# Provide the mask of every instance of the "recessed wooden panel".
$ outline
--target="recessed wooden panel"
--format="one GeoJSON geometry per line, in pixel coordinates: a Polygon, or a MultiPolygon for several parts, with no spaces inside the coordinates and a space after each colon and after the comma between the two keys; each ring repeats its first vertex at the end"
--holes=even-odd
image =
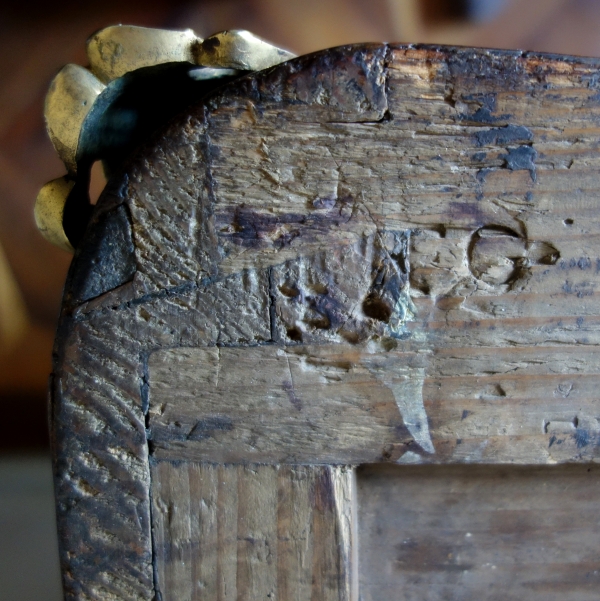
{"type": "Polygon", "coordinates": [[[532,468],[480,466],[370,466],[358,469],[358,509],[361,601],[597,601],[600,589],[600,468],[571,465],[556,467],[532,468]]]}
{"type": "Polygon", "coordinates": [[[178,462],[159,462],[152,467],[153,530],[157,593],[163,601],[266,601],[280,599],[284,601],[354,601],[356,588],[354,536],[353,470],[349,468],[325,466],[233,466],[178,462]]]}

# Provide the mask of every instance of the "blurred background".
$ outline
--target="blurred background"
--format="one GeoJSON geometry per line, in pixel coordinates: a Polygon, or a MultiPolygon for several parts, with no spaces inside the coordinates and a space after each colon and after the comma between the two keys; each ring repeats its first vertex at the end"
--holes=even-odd
{"type": "Polygon", "coordinates": [[[46,136],[42,114],[44,97],[50,81],[62,65],[73,62],[85,65],[84,41],[96,29],[119,23],[168,28],[193,28],[200,37],[229,28],[248,29],[262,37],[300,54],[347,43],[374,41],[418,42],[521,49],[600,57],[600,0],[199,0],[195,1],[166,0],[82,2],[48,0],[44,1],[0,3],[0,597],[5,601],[57,601],[61,599],[53,517],[52,485],[47,432],[46,389],[54,330],[70,255],[49,245],[38,235],[33,219],[33,205],[38,190],[45,182],[66,172],[46,136]]]}

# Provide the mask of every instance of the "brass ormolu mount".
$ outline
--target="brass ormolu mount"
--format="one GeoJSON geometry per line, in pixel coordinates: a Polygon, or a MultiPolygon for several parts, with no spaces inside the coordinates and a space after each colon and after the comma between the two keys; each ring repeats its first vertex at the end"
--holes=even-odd
{"type": "Polygon", "coordinates": [[[119,25],[105,28],[92,36],[87,43],[88,69],[71,63],[62,68],[51,83],[44,109],[47,130],[54,147],[67,169],[67,175],[47,183],[38,194],[35,207],[35,219],[39,230],[48,241],[70,252],[76,246],[91,212],[88,191],[91,165],[100,159],[108,175],[117,169],[131,151],[158,127],[190,103],[226,81],[251,71],[261,70],[293,58],[293,54],[269,44],[247,31],[235,30],[218,33],[202,40],[192,30],[172,31],[119,25]]]}

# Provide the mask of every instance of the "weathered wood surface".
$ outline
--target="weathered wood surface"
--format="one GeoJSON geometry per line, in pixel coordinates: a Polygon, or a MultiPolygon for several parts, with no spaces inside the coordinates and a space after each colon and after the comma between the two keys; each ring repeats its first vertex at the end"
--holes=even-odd
{"type": "Polygon", "coordinates": [[[421,394],[423,368],[408,366],[411,359],[407,354],[390,352],[366,355],[347,345],[309,347],[299,345],[285,350],[276,346],[265,346],[248,349],[233,348],[183,349],[155,352],[149,359],[150,404],[148,414],[155,458],[206,460],[223,463],[240,462],[310,464],[357,464],[384,460],[384,454],[398,458],[411,448],[420,453],[434,452],[421,394]]]}
{"type": "MultiPolygon", "coordinates": [[[[312,417],[325,418],[321,432],[336,420],[326,400],[307,392],[328,368],[320,366],[316,376],[301,366],[344,354],[340,391],[357,377],[369,391],[355,395],[354,413],[369,412],[361,445],[375,432],[385,432],[367,456],[373,461],[544,463],[597,461],[599,456],[598,385],[600,218],[599,214],[600,61],[497,51],[380,45],[329,50],[235,82],[207,102],[197,104],[137,154],[124,175],[109,184],[72,266],[56,347],[52,392],[52,417],[63,572],[67,599],[149,600],[161,594],[152,531],[161,532],[160,514],[151,514],[150,489],[162,485],[149,463],[181,459],[200,460],[219,440],[244,442],[229,459],[246,464],[244,424],[234,420],[257,401],[244,394],[224,399],[216,412],[217,390],[206,370],[188,374],[197,394],[187,394],[183,373],[169,381],[185,356],[219,356],[243,372],[256,357],[255,374],[243,376],[301,435],[312,417]],[[306,388],[298,395],[286,371],[276,367],[267,384],[257,384],[279,349],[306,388]],[[219,419],[220,411],[232,420],[232,430],[198,426],[202,418],[219,419]],[[396,371],[389,377],[375,366],[382,356],[396,371]],[[393,396],[397,383],[412,382],[411,394],[393,396]],[[366,429],[373,417],[380,419],[374,431],[366,429]]],[[[256,446],[270,451],[249,461],[284,462],[278,445],[262,440],[256,446]]],[[[318,436],[307,455],[282,447],[295,463],[317,463],[318,436]]],[[[246,420],[255,435],[261,421],[255,416],[246,420]]],[[[361,424],[355,424],[350,441],[361,437],[361,424]]],[[[333,463],[363,462],[360,454],[333,463]]],[[[337,391],[331,398],[346,402],[347,396],[337,391]]]]}
{"type": "Polygon", "coordinates": [[[290,599],[324,601],[349,601],[356,598],[352,590],[358,575],[352,572],[353,564],[354,511],[353,474],[350,468],[333,467],[248,465],[244,466],[192,463],[174,463],[160,461],[152,467],[152,485],[157,584],[165,599],[193,600],[208,599],[223,600],[290,599]]]}
{"type": "Polygon", "coordinates": [[[149,362],[149,422],[154,457],[196,461],[331,464],[358,464],[384,461],[436,463],[461,462],[544,464],[596,456],[598,405],[596,394],[599,353],[592,348],[577,348],[569,356],[558,350],[532,348],[516,357],[514,352],[482,351],[476,356],[464,349],[439,352],[433,357],[423,353],[341,345],[235,348],[174,349],[152,353],[149,362]]]}
{"type": "Polygon", "coordinates": [[[521,468],[470,466],[423,467],[369,466],[358,470],[359,544],[361,555],[361,598],[365,601],[393,600],[414,601],[523,601],[561,601],[565,599],[596,601],[600,587],[598,500],[600,492],[600,470],[584,466],[521,468]]]}

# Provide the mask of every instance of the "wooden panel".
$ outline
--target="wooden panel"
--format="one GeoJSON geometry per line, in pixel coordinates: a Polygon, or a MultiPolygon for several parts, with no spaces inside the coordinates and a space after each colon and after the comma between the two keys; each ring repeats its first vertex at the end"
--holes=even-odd
{"type": "Polygon", "coordinates": [[[259,599],[271,599],[327,601],[353,601],[357,575],[354,565],[354,474],[350,468],[298,466],[230,466],[199,463],[180,463],[157,462],[152,470],[153,526],[158,591],[164,601],[196,601],[208,599],[222,601],[255,601],[259,599]]]}
{"type": "Polygon", "coordinates": [[[207,460],[219,462],[308,463],[364,463],[386,461],[516,463],[525,464],[588,461],[599,457],[600,428],[596,391],[600,383],[600,352],[594,347],[572,347],[567,355],[563,349],[542,346],[513,349],[448,348],[424,354],[422,348],[407,352],[376,350],[375,345],[339,345],[235,348],[174,349],[154,352],[149,359],[149,429],[155,458],[207,460]]]}
{"type": "Polygon", "coordinates": [[[356,463],[381,460],[383,448],[390,444],[417,444],[428,452],[433,451],[421,394],[422,370],[410,366],[411,361],[418,364],[418,359],[402,353],[362,353],[354,346],[335,345],[319,347],[281,347],[182,349],[153,353],[149,366],[150,429],[156,458],[191,458],[222,462],[313,463],[356,463]]]}
{"type": "Polygon", "coordinates": [[[533,469],[512,467],[426,467],[374,466],[358,469],[360,572],[360,593],[363,601],[460,601],[542,601],[591,601],[597,599],[600,582],[598,500],[600,496],[600,469],[575,466],[533,469]]]}

